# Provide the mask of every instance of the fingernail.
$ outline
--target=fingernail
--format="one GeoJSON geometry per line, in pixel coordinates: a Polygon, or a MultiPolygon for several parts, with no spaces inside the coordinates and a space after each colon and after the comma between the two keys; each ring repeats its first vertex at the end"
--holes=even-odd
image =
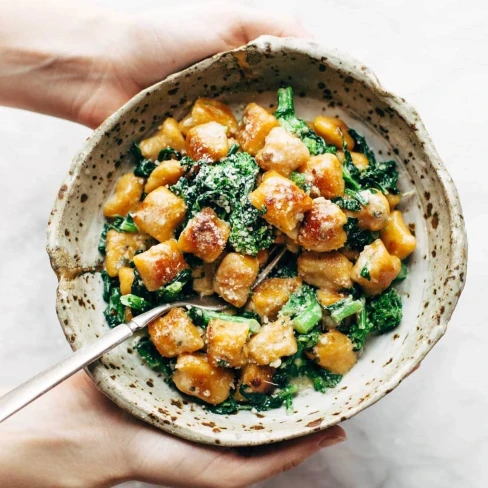
{"type": "Polygon", "coordinates": [[[343,442],[348,439],[347,438],[345,434],[344,435],[340,435],[328,436],[324,437],[318,444],[319,448],[332,447],[330,446],[336,445],[343,442]]]}

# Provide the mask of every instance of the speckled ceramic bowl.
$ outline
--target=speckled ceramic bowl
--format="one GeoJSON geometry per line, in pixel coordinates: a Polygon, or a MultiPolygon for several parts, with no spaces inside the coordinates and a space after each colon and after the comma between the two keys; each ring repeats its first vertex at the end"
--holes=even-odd
{"type": "Polygon", "coordinates": [[[89,368],[89,373],[100,390],[125,410],[163,430],[197,442],[231,446],[264,444],[304,435],[327,427],[349,418],[380,399],[398,385],[420,362],[443,334],[464,285],[467,257],[467,244],[460,204],[454,184],[442,163],[416,111],[402,99],[385,91],[371,71],[349,56],[305,40],[262,37],[247,46],[212,57],[176,74],[140,93],[108,119],[94,132],[74,159],[70,172],[59,192],[48,227],[48,252],[59,281],[57,311],[67,340],[75,350],[91,342],[108,330],[103,318],[102,284],[99,272],[102,261],[96,247],[103,224],[102,206],[119,176],[130,170],[130,163],[125,156],[133,142],[149,135],[166,116],[183,117],[197,97],[214,97],[228,102],[238,111],[251,99],[266,104],[275,104],[275,91],[283,82],[294,87],[298,114],[307,119],[315,114],[340,115],[351,126],[367,136],[381,158],[395,158],[401,171],[400,189],[410,195],[401,202],[407,222],[414,226],[419,247],[411,257],[409,277],[400,288],[404,303],[404,318],[399,328],[392,333],[370,340],[359,362],[337,387],[323,394],[310,390],[302,391],[294,402],[294,413],[288,416],[282,408],[257,415],[247,411],[226,417],[212,414],[197,404],[185,401],[156,374],[145,365],[133,350],[134,338],[103,357],[89,368]]]}

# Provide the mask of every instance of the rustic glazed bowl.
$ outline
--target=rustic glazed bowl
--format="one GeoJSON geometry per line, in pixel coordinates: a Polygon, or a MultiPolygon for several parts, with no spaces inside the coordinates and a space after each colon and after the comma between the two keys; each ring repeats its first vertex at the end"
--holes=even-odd
{"type": "Polygon", "coordinates": [[[183,117],[197,97],[217,98],[230,103],[237,112],[250,100],[269,105],[275,103],[275,90],[284,84],[294,87],[298,114],[307,120],[315,114],[340,115],[351,126],[369,138],[380,159],[395,159],[400,167],[400,189],[407,194],[402,204],[406,220],[415,231],[419,245],[409,262],[410,275],[400,288],[404,304],[404,319],[397,330],[369,341],[359,362],[337,387],[323,394],[310,390],[302,391],[294,401],[294,414],[288,415],[283,408],[256,415],[248,411],[228,416],[212,414],[196,403],[186,401],[143,362],[133,348],[137,336],[120,346],[92,365],[88,372],[100,390],[121,407],[141,419],[165,431],[198,442],[231,446],[265,444],[308,434],[349,418],[379,400],[399,384],[420,362],[444,333],[464,284],[467,256],[467,244],[460,204],[454,184],[442,163],[416,111],[401,98],[385,91],[371,71],[349,56],[305,40],[275,38],[266,36],[236,50],[216,55],[168,78],[137,95],[94,131],[75,158],[68,176],[59,192],[48,227],[48,252],[59,283],[56,311],[65,334],[74,351],[109,331],[102,314],[106,304],[102,301],[101,256],[96,249],[103,222],[102,205],[112,191],[119,176],[131,169],[131,161],[126,155],[132,143],[150,134],[168,116],[183,117]]]}

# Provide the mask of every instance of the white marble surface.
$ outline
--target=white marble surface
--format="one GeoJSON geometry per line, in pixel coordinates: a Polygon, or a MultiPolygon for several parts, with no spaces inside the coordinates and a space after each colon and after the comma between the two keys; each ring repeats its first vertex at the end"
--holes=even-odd
{"type": "MultiPolygon", "coordinates": [[[[467,285],[446,335],[430,354],[418,371],[378,404],[343,425],[350,439],[341,446],[320,453],[295,470],[258,486],[262,488],[291,488],[296,486],[338,488],[483,488],[488,486],[488,431],[486,417],[488,410],[488,337],[482,305],[486,300],[488,189],[488,169],[484,145],[488,132],[488,59],[486,55],[488,11],[486,1],[464,0],[380,0],[304,1],[266,1],[268,8],[291,9],[322,42],[349,52],[372,68],[386,87],[402,95],[418,109],[459,189],[464,209],[470,244],[470,259],[467,285]]],[[[45,228],[53,200],[72,156],[90,131],[72,123],[0,107],[0,199],[2,211],[0,245],[3,257],[0,269],[0,308],[2,315],[0,350],[0,388],[13,386],[69,353],[54,312],[56,281],[45,252],[45,228]]],[[[129,11],[163,5],[155,0],[104,0],[97,3],[129,11]]],[[[134,488],[142,484],[132,482],[125,487],[134,488]]]]}

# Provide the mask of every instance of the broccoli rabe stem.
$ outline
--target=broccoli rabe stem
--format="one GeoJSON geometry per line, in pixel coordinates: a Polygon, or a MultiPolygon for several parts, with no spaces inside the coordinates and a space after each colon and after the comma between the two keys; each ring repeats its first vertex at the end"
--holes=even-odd
{"type": "Polygon", "coordinates": [[[344,319],[354,314],[355,314],[363,309],[363,304],[361,300],[353,300],[351,296],[347,297],[347,298],[325,308],[329,313],[331,318],[333,319],[336,324],[340,324],[344,319]]]}
{"type": "Polygon", "coordinates": [[[133,294],[124,295],[120,298],[120,302],[124,305],[136,310],[143,311],[147,310],[147,309],[151,308],[151,303],[143,298],[133,294]]]}
{"type": "Polygon", "coordinates": [[[256,319],[232,315],[200,309],[195,306],[191,311],[190,316],[197,324],[206,327],[211,319],[218,319],[223,321],[239,323],[244,323],[249,325],[249,331],[252,333],[257,333],[260,329],[260,324],[256,319]]]}
{"type": "Polygon", "coordinates": [[[307,334],[311,329],[317,325],[322,318],[322,310],[318,302],[314,301],[307,306],[303,312],[299,313],[292,321],[292,325],[297,332],[301,334],[307,334]]]}

